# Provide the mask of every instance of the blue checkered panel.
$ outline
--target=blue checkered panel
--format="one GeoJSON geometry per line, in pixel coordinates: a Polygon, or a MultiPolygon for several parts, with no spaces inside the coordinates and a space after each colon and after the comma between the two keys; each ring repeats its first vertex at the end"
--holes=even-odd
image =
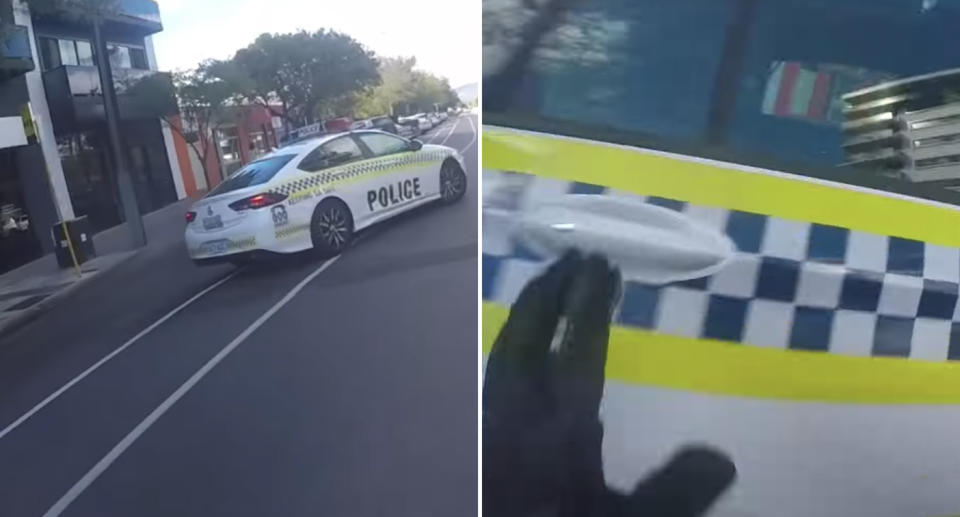
{"type": "Polygon", "coordinates": [[[666,334],[731,342],[752,346],[864,356],[883,356],[935,361],[960,360],[960,250],[912,240],[720,208],[696,205],[684,201],[624,192],[585,183],[571,182],[523,174],[484,170],[482,289],[483,299],[510,306],[526,283],[545,269],[549,262],[511,239],[510,228],[517,213],[569,194],[584,194],[629,197],[682,213],[688,217],[728,235],[738,250],[726,267],[708,277],[660,286],[628,281],[614,318],[617,325],[647,329],[666,334]]]}

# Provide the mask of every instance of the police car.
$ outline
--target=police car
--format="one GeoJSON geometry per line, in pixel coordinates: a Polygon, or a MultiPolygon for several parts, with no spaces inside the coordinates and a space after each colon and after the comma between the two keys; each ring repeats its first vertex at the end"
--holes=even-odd
{"type": "Polygon", "coordinates": [[[325,256],[335,255],[348,247],[357,231],[429,202],[453,203],[463,197],[467,186],[463,158],[455,149],[437,145],[427,145],[380,131],[370,130],[320,136],[291,144],[250,163],[224,181],[191,207],[186,216],[185,240],[190,257],[199,264],[227,261],[241,264],[254,254],[263,252],[292,253],[314,248],[325,256]]]}

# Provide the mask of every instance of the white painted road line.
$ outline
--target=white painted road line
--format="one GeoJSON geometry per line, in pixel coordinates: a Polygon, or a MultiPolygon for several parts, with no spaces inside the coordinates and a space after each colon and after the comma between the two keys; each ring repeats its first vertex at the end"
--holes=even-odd
{"type": "Polygon", "coordinates": [[[197,371],[158,406],[106,454],[49,509],[44,513],[44,517],[57,517],[120,456],[166,412],[247,338],[265,323],[278,311],[288,303],[313,279],[338,260],[338,256],[326,261],[289,291],[286,295],[250,325],[197,371]]]}
{"type": "Polygon", "coordinates": [[[457,127],[459,123],[461,117],[457,117],[454,122],[447,134],[445,138],[440,142],[440,145],[444,145],[453,133],[454,131],[457,127]]]}
{"type": "MultiPolygon", "coordinates": [[[[424,143],[431,144],[436,144],[436,138],[439,137],[443,128],[441,125],[436,128],[432,128],[427,131],[431,131],[434,129],[440,129],[435,133],[429,135],[428,140],[424,143]]],[[[455,126],[457,124],[454,124],[454,128],[455,126]]],[[[444,138],[444,143],[446,140],[444,138]]],[[[442,141],[441,143],[440,145],[442,145],[442,141]]],[[[449,132],[448,135],[449,138],[449,132]]]]}
{"type": "Polygon", "coordinates": [[[469,144],[458,151],[462,154],[477,142],[478,136],[476,129],[472,121],[472,117],[468,115],[466,118],[470,126],[473,135],[471,140],[469,144]]]}
{"type": "Polygon", "coordinates": [[[198,299],[237,275],[243,269],[236,269],[224,278],[204,289],[141,331],[122,345],[75,377],[6,427],[0,433],[0,440],[7,435],[68,390],[119,354],[198,299]]]}

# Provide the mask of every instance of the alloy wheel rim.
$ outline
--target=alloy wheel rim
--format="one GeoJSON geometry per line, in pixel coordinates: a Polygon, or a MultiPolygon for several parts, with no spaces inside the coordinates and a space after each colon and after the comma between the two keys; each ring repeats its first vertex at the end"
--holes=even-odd
{"type": "Polygon", "coordinates": [[[462,188],[463,188],[461,175],[452,167],[448,166],[442,170],[441,179],[441,183],[442,197],[447,200],[454,199],[459,195],[462,188]]]}
{"type": "Polygon", "coordinates": [[[334,208],[320,214],[318,224],[318,228],[321,238],[329,245],[335,249],[341,248],[346,242],[349,231],[346,221],[346,217],[341,210],[334,208]]]}

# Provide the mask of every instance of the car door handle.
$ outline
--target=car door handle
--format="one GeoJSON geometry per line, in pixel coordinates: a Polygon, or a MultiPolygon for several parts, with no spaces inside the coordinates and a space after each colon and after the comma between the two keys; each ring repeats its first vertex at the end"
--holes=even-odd
{"type": "Polygon", "coordinates": [[[513,239],[538,255],[551,257],[560,255],[567,249],[574,248],[586,252],[600,252],[620,268],[624,279],[656,284],[661,284],[710,276],[725,267],[732,259],[737,249],[729,237],[717,230],[678,212],[641,201],[602,195],[574,195],[563,196],[519,213],[511,230],[513,239]]]}

